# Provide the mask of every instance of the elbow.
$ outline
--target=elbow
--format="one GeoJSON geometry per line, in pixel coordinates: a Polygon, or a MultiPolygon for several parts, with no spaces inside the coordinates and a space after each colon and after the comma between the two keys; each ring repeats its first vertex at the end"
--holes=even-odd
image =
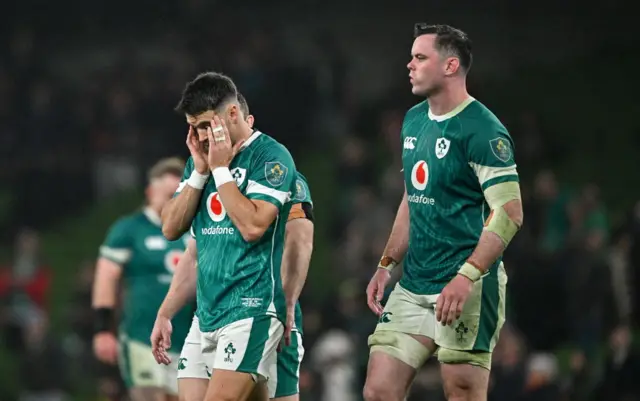
{"type": "Polygon", "coordinates": [[[524,220],[524,216],[522,210],[519,211],[519,212],[515,214],[512,218],[513,222],[517,225],[518,229],[521,229],[523,225],[524,220]]]}
{"type": "Polygon", "coordinates": [[[241,230],[241,234],[244,240],[249,243],[253,243],[259,241],[264,235],[266,231],[266,228],[261,227],[253,225],[254,226],[249,226],[241,230]]]}
{"type": "Polygon", "coordinates": [[[524,219],[523,210],[522,205],[520,200],[513,200],[507,203],[502,207],[507,214],[510,220],[520,229],[522,226],[524,219]]]}
{"type": "Polygon", "coordinates": [[[181,234],[177,229],[168,224],[163,224],[162,228],[162,232],[166,239],[170,241],[174,241],[179,239],[181,234]]]}

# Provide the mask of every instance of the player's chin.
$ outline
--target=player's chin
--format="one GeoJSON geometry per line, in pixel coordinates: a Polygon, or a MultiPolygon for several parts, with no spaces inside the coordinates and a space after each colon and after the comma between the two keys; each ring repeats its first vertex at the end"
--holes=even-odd
{"type": "Polygon", "coordinates": [[[412,87],[412,92],[414,95],[421,96],[426,96],[428,92],[429,91],[425,90],[423,87],[414,84],[412,87]]]}

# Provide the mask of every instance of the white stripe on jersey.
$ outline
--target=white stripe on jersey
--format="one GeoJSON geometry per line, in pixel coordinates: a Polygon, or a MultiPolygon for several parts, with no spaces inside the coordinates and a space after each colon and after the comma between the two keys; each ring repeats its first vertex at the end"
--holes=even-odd
{"type": "Polygon", "coordinates": [[[246,188],[246,195],[255,194],[259,194],[271,196],[283,204],[289,199],[289,193],[270,188],[250,179],[246,188]]]}
{"type": "Polygon", "coordinates": [[[469,162],[477,177],[481,186],[486,182],[492,179],[499,177],[510,175],[518,175],[515,164],[511,166],[503,167],[495,167],[480,165],[475,163],[469,162]]]}
{"type": "Polygon", "coordinates": [[[122,264],[126,263],[130,260],[131,256],[131,251],[128,249],[118,249],[112,248],[105,246],[101,246],[99,252],[101,256],[111,260],[117,263],[122,264]]]}

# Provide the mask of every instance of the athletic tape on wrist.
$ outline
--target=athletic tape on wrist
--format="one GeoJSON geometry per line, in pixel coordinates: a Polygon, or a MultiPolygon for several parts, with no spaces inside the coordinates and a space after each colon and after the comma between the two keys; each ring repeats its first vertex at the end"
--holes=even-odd
{"type": "Polygon", "coordinates": [[[234,181],[229,169],[226,167],[218,167],[214,169],[213,168],[212,173],[216,187],[219,187],[229,182],[234,181]]]}
{"type": "Polygon", "coordinates": [[[473,282],[480,280],[480,279],[484,273],[478,268],[470,263],[469,262],[465,262],[460,269],[459,268],[458,274],[462,275],[468,278],[473,282]]]}
{"type": "Polygon", "coordinates": [[[390,272],[399,264],[394,259],[388,256],[383,256],[380,261],[378,267],[379,268],[384,269],[390,272]]]}
{"type": "Polygon", "coordinates": [[[201,174],[194,170],[191,174],[187,181],[188,185],[195,189],[199,189],[199,190],[203,189],[209,176],[201,174]]]}

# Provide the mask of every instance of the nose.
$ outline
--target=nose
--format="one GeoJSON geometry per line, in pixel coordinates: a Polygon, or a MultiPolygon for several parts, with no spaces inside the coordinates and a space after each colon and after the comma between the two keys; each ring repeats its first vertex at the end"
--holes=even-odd
{"type": "Polygon", "coordinates": [[[411,61],[407,64],[407,68],[412,71],[414,70],[413,64],[413,60],[411,61]]]}

